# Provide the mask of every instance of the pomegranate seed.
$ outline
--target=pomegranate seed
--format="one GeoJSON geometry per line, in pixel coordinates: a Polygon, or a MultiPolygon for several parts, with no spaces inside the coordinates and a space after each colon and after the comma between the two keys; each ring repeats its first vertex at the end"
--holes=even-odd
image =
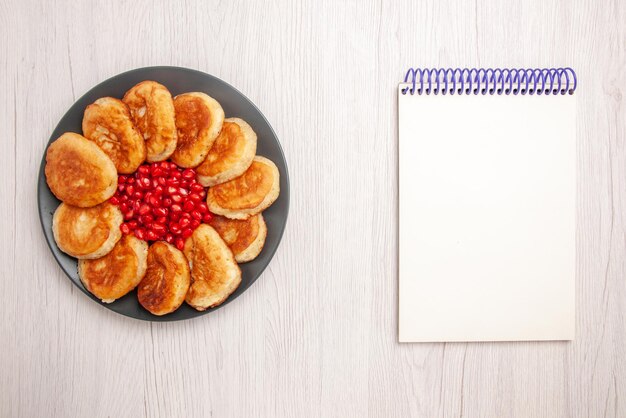
{"type": "Polygon", "coordinates": [[[152,229],[155,233],[160,234],[161,234],[166,232],[166,228],[165,225],[159,223],[155,223],[152,225],[152,229]]]}
{"type": "Polygon", "coordinates": [[[151,208],[149,205],[145,204],[143,204],[139,209],[138,211],[139,215],[145,215],[151,212],[151,208]]]}
{"type": "Polygon", "coordinates": [[[170,243],[171,245],[174,241],[174,235],[170,233],[168,233],[165,237],[166,242],[170,243]]]}
{"type": "Polygon", "coordinates": [[[184,179],[180,182],[179,186],[184,188],[189,189],[190,185],[189,181],[184,179]]]}
{"type": "Polygon", "coordinates": [[[109,202],[114,205],[118,205],[120,202],[119,198],[115,196],[114,196],[109,199],[109,202]]]}
{"type": "Polygon", "coordinates": [[[132,220],[127,223],[129,227],[131,230],[135,230],[138,226],[138,222],[136,220],[132,220]]]}
{"type": "Polygon", "coordinates": [[[147,175],[145,174],[149,174],[150,170],[150,169],[148,165],[143,165],[139,167],[137,171],[142,174],[147,175]]]}
{"type": "Polygon", "coordinates": [[[154,196],[152,196],[149,201],[150,205],[155,206],[155,207],[160,206],[161,202],[161,201],[158,197],[154,196]]]}
{"type": "Polygon", "coordinates": [[[195,206],[193,202],[194,201],[188,200],[186,201],[185,201],[183,205],[183,209],[187,212],[194,210],[195,206]]]}
{"type": "Polygon", "coordinates": [[[194,219],[201,220],[203,216],[199,211],[195,210],[194,211],[190,213],[194,219]]]}
{"type": "Polygon", "coordinates": [[[199,193],[193,193],[189,195],[189,199],[193,200],[191,201],[199,202],[203,200],[199,193]]]}
{"type": "Polygon", "coordinates": [[[194,179],[196,176],[195,172],[191,169],[185,169],[182,173],[182,177],[189,180],[194,179]]]}
{"type": "Polygon", "coordinates": [[[123,234],[129,234],[131,230],[130,229],[129,225],[126,223],[124,223],[120,225],[120,229],[123,234]]]}
{"type": "Polygon", "coordinates": [[[135,185],[130,184],[126,186],[126,194],[130,196],[133,195],[134,191],[135,191],[134,186],[135,185]]]}
{"type": "Polygon", "coordinates": [[[120,210],[123,212],[121,213],[126,213],[129,209],[128,203],[126,202],[122,202],[120,205],[120,210]]]}
{"type": "Polygon", "coordinates": [[[170,173],[170,177],[173,178],[178,179],[180,182],[181,176],[182,178],[182,173],[180,171],[176,170],[175,170],[170,173]]]}
{"type": "Polygon", "coordinates": [[[176,187],[172,186],[168,186],[167,189],[167,193],[171,195],[177,194],[178,190],[176,187]]]}
{"type": "Polygon", "coordinates": [[[171,211],[174,212],[181,212],[182,210],[182,206],[181,208],[180,204],[172,204],[171,207],[171,211]]]}
{"type": "Polygon", "coordinates": [[[177,223],[170,223],[169,228],[172,233],[177,235],[181,233],[181,226],[177,223]]]}
{"type": "Polygon", "coordinates": [[[140,191],[135,191],[133,195],[133,198],[137,200],[141,200],[143,197],[143,193],[140,191]]]}
{"type": "Polygon", "coordinates": [[[150,215],[143,215],[139,217],[139,221],[143,224],[147,226],[152,224],[154,221],[154,217],[150,215]]]}
{"type": "Polygon", "coordinates": [[[162,206],[165,207],[170,207],[172,205],[173,201],[171,198],[164,198],[162,201],[162,206]]]}
{"type": "Polygon", "coordinates": [[[167,223],[168,218],[165,216],[160,216],[162,217],[157,217],[155,220],[156,223],[163,224],[167,223]]]}
{"type": "Polygon", "coordinates": [[[135,179],[134,177],[129,177],[126,181],[127,184],[134,184],[136,180],[135,179]]]}
{"type": "Polygon", "coordinates": [[[154,166],[154,165],[152,166],[151,175],[154,177],[159,177],[164,175],[165,173],[165,171],[161,168],[158,166],[154,166]]]}
{"type": "Polygon", "coordinates": [[[128,200],[128,196],[124,195],[118,195],[120,200],[120,202],[126,202],[128,200]]]}
{"type": "Polygon", "coordinates": [[[208,212],[208,207],[206,203],[204,202],[200,202],[196,204],[196,209],[200,212],[204,214],[208,212]]]}
{"type": "Polygon", "coordinates": [[[124,214],[124,219],[129,220],[134,216],[134,212],[131,208],[131,210],[129,210],[125,213],[124,214]]]}
{"type": "Polygon", "coordinates": [[[179,190],[179,192],[181,196],[185,196],[189,195],[189,190],[185,188],[181,187],[179,190]]]}
{"type": "Polygon", "coordinates": [[[206,196],[206,192],[207,191],[203,190],[199,192],[198,193],[199,195],[203,200],[206,196]]]}
{"type": "Polygon", "coordinates": [[[202,221],[206,223],[208,223],[212,220],[213,216],[212,217],[211,213],[205,213],[203,216],[202,221]]]}
{"type": "Polygon", "coordinates": [[[119,191],[117,192],[123,193],[125,189],[125,184],[121,183],[123,184],[118,184],[117,190],[119,191]]]}
{"type": "Polygon", "coordinates": [[[177,170],[178,168],[178,167],[175,163],[171,162],[169,164],[169,168],[172,170],[177,170]]]}
{"type": "Polygon", "coordinates": [[[164,170],[166,170],[170,169],[171,165],[169,164],[174,164],[166,161],[164,161],[160,163],[160,167],[164,170]]]}
{"type": "Polygon", "coordinates": [[[154,178],[153,181],[153,187],[157,187],[157,185],[160,185],[165,186],[166,184],[166,179],[163,177],[159,177],[155,180],[154,178]]]}
{"type": "Polygon", "coordinates": [[[186,228],[191,224],[191,220],[188,218],[181,218],[179,222],[180,227],[182,228],[186,228]]]}
{"type": "Polygon", "coordinates": [[[154,232],[156,231],[150,230],[148,230],[146,234],[147,239],[153,241],[157,240],[158,238],[158,234],[154,232]]]}
{"type": "Polygon", "coordinates": [[[192,192],[199,192],[204,190],[204,187],[198,183],[193,183],[190,187],[192,192]]]}
{"type": "Polygon", "coordinates": [[[184,248],[184,239],[181,237],[176,240],[176,244],[175,244],[178,249],[182,251],[184,248]]]}
{"type": "Polygon", "coordinates": [[[189,212],[185,212],[181,214],[181,218],[184,218],[191,219],[191,214],[189,212]]]}
{"type": "Polygon", "coordinates": [[[170,220],[174,221],[178,221],[181,217],[181,213],[179,212],[171,212],[169,215],[170,220]]]}
{"type": "Polygon", "coordinates": [[[118,184],[122,184],[126,182],[126,176],[122,175],[121,175],[119,176],[118,177],[118,184]]]}
{"type": "Polygon", "coordinates": [[[134,211],[138,211],[141,206],[141,202],[137,200],[132,203],[132,208],[134,211]]]}
{"type": "Polygon", "coordinates": [[[168,212],[167,208],[157,207],[153,209],[153,214],[156,216],[167,216],[168,212]]]}
{"type": "Polygon", "coordinates": [[[153,191],[149,191],[144,194],[144,200],[147,202],[149,202],[151,196],[152,198],[153,194],[153,191]]]}
{"type": "Polygon", "coordinates": [[[134,232],[135,236],[140,239],[143,240],[145,239],[145,230],[143,229],[136,229],[134,232]]]}
{"type": "Polygon", "coordinates": [[[159,185],[154,189],[154,193],[157,195],[162,195],[164,193],[165,189],[163,186],[159,185]]]}
{"type": "Polygon", "coordinates": [[[180,184],[180,180],[176,178],[169,178],[166,180],[166,184],[169,186],[175,186],[180,184]]]}
{"type": "Polygon", "coordinates": [[[193,229],[197,228],[200,224],[201,223],[200,220],[194,219],[191,222],[191,228],[193,229]]]}
{"type": "Polygon", "coordinates": [[[170,196],[170,197],[173,202],[178,203],[182,202],[183,199],[181,195],[177,194],[174,194],[170,196]]]}
{"type": "Polygon", "coordinates": [[[193,233],[193,230],[191,228],[187,228],[183,230],[181,236],[182,234],[182,237],[186,239],[186,238],[190,237],[193,233]]]}

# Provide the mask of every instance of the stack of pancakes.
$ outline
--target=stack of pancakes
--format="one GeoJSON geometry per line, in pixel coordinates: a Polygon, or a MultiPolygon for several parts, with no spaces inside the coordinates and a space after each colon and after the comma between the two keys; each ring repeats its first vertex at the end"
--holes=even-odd
{"type": "Polygon", "coordinates": [[[143,81],[130,89],[121,100],[110,97],[100,98],[86,108],[82,125],[83,135],[66,132],[49,146],[46,156],[45,174],[50,190],[62,202],[53,216],[53,230],[56,243],[62,251],[79,260],[78,271],[84,286],[103,302],[112,302],[138,287],[137,295],[142,306],[155,315],[163,315],[174,311],[185,301],[199,311],[220,305],[241,284],[241,271],[237,263],[248,262],[257,257],[264,246],[267,230],[262,214],[279,196],[279,171],[273,162],[256,154],[257,137],[251,126],[239,118],[226,118],[221,105],[213,98],[201,92],[184,93],[173,98],[166,87],[154,81],[143,81]],[[185,242],[183,252],[163,241],[150,244],[131,235],[122,235],[120,228],[123,218],[120,208],[106,201],[116,192],[118,175],[134,173],[142,163],[169,160],[181,167],[195,168],[199,183],[208,188],[207,204],[214,217],[209,223],[200,225],[185,242]]]}

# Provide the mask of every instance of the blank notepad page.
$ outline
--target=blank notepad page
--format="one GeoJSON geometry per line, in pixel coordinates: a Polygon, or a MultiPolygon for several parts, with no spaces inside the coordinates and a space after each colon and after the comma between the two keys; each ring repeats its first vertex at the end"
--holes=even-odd
{"type": "Polygon", "coordinates": [[[574,338],[575,198],[576,180],[575,95],[433,95],[403,94],[404,85],[400,85],[399,96],[399,338],[401,342],[457,341],[568,340],[574,338]]]}

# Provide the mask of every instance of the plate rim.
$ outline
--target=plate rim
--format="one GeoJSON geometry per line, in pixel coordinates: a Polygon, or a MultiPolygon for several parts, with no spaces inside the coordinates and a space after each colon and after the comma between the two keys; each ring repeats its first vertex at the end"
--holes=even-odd
{"type": "MultiPolygon", "coordinates": [[[[41,227],[41,232],[56,263],[61,269],[69,281],[90,299],[109,311],[128,318],[151,323],[156,322],[177,322],[191,320],[216,311],[232,302],[253,286],[272,261],[276,252],[280,246],[289,219],[290,199],[290,181],[287,160],[282,146],[277,134],[267,118],[255,103],[238,89],[220,78],[208,73],[191,68],[176,66],[160,65],[156,66],[148,66],[136,68],[119,73],[109,77],[90,88],[72,103],[59,120],[51,132],[43,150],[37,181],[37,205],[38,215],[41,227]],[[220,83],[233,90],[249,103],[258,113],[267,125],[276,141],[277,148],[284,163],[284,173],[280,173],[285,180],[287,186],[286,195],[286,203],[284,219],[278,234],[278,242],[268,255],[269,259],[250,284],[241,294],[234,298],[228,298],[222,303],[216,307],[194,312],[195,315],[182,318],[173,318],[168,315],[159,316],[149,313],[149,317],[138,317],[113,309],[110,304],[105,303],[98,299],[83,286],[77,284],[55,254],[52,242],[48,239],[43,219],[41,198],[42,184],[45,184],[51,194],[54,195],[45,181],[45,167],[47,150],[54,139],[52,135],[60,126],[73,106],[80,101],[93,90],[119,77],[147,70],[170,70],[191,73],[212,79],[215,82],[220,83]]],[[[72,257],[75,261],[78,265],[78,259],[72,257]]]]}

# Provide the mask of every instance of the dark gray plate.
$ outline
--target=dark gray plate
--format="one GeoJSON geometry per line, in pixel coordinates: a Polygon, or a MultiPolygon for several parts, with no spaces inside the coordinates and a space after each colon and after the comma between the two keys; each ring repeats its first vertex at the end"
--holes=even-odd
{"type": "Polygon", "coordinates": [[[60,203],[48,188],[44,174],[45,150],[40,167],[38,183],[38,202],[40,219],[45,237],[54,256],[65,273],[76,286],[96,302],[118,313],[141,320],[160,321],[173,321],[196,317],[215,310],[234,300],[252,285],[268,265],[279,245],[286,224],[289,206],[289,184],[287,166],[280,144],[271,126],[256,106],[240,92],[225,82],[211,75],[194,70],[176,67],[147,67],[129,71],[110,78],[90,90],[75,103],[62,118],[50,137],[48,145],[66,131],[82,133],[81,124],[85,107],[101,97],[106,96],[121,98],[128,89],[143,80],[153,80],[161,83],[167,87],[173,95],[194,91],[204,92],[217,100],[222,106],[227,117],[240,117],[250,124],[258,135],[257,154],[268,158],[276,164],[280,172],[280,195],[276,202],[263,213],[268,229],[266,243],[261,253],[254,261],[240,265],[242,272],[242,283],[234,293],[220,306],[203,312],[199,312],[185,304],[171,314],[160,317],[152,315],[138,303],[135,291],[110,304],[103,303],[88,292],[81,283],[77,271],[77,260],[60,251],[55,242],[52,231],[52,217],[55,210],[60,203]]]}

